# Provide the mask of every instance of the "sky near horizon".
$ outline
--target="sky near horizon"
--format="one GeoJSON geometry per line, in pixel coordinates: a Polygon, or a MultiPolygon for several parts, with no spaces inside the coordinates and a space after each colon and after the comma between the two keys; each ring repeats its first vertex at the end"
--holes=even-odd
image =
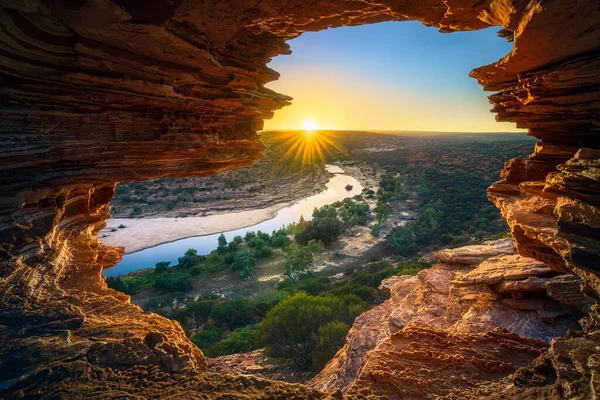
{"type": "Polygon", "coordinates": [[[314,121],[319,129],[352,130],[402,130],[452,132],[519,132],[514,123],[497,123],[487,98],[490,92],[484,92],[476,80],[467,76],[472,69],[498,60],[510,52],[512,44],[497,36],[498,27],[478,31],[443,34],[418,22],[387,22],[377,24],[329,29],[324,31],[304,34],[288,42],[293,54],[275,57],[268,66],[281,73],[280,79],[265,85],[270,89],[293,97],[292,105],[276,111],[273,119],[265,121],[264,130],[287,129],[300,129],[309,121],[314,121]]]}

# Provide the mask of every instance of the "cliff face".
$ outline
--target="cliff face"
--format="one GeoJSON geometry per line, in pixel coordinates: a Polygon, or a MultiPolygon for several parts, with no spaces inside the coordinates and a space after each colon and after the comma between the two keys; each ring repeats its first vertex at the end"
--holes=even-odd
{"type": "Polygon", "coordinates": [[[577,318],[587,314],[591,302],[578,290],[582,279],[574,275],[558,273],[537,260],[517,255],[511,238],[479,245],[441,251],[436,254],[439,263],[415,276],[392,277],[382,283],[382,289],[390,292],[390,299],[358,317],[348,335],[346,344],[311,382],[311,386],[323,390],[339,389],[350,394],[364,392],[365,388],[375,395],[400,396],[404,398],[429,398],[445,395],[501,378],[530,363],[544,351],[552,338],[565,337],[568,329],[578,329],[577,318]],[[569,291],[566,281],[575,283],[569,291]],[[560,285],[559,294],[553,289],[560,285]]]}
{"type": "MultiPolygon", "coordinates": [[[[598,111],[600,107],[599,2],[592,0],[519,1],[515,0],[290,1],[260,0],[207,2],[192,0],[138,2],[129,0],[5,0],[0,6],[0,115],[2,119],[0,195],[0,387],[7,389],[6,396],[52,397],[60,391],[83,394],[109,387],[113,396],[137,393],[153,397],[172,384],[215,395],[245,387],[248,394],[318,396],[311,390],[249,380],[207,379],[203,355],[186,339],[179,325],[130,305],[126,296],[107,289],[100,272],[119,261],[121,249],[103,247],[95,238],[107,219],[115,182],[171,176],[204,175],[251,164],[264,149],[254,133],[274,111],[291,100],[262,86],[279,75],[265,66],[271,57],[289,52],[285,41],[307,31],[385,21],[418,20],[447,32],[503,25],[502,36],[514,41],[514,50],[500,61],[472,72],[485,89],[498,92],[489,97],[499,120],[516,122],[542,140],[529,160],[513,160],[489,193],[511,226],[520,254],[540,260],[560,274],[573,272],[585,282],[584,291],[593,298],[600,289],[598,271],[600,246],[598,111]]],[[[587,335],[561,342],[560,361],[552,364],[555,371],[567,371],[560,379],[565,390],[590,394],[589,376],[599,373],[596,360],[587,351],[573,352],[569,348],[593,349],[599,327],[597,306],[583,323],[587,335]]],[[[519,382],[526,385],[534,375],[523,374],[519,382]]]]}

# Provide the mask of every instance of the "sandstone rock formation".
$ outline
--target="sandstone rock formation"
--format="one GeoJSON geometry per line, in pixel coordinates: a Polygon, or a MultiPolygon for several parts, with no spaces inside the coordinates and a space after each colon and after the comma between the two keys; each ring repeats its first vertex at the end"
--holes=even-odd
{"type": "MultiPolygon", "coordinates": [[[[337,388],[349,393],[362,393],[365,386],[373,394],[411,398],[432,398],[436,395],[446,395],[452,391],[503,377],[528,364],[542,352],[553,338],[566,336],[567,328],[579,329],[576,318],[587,313],[590,302],[578,289],[571,293],[578,301],[565,295],[566,304],[550,297],[549,281],[567,279],[538,261],[515,254],[514,243],[510,238],[498,241],[437,252],[435,257],[442,262],[419,273],[416,277],[406,276],[389,278],[382,283],[382,289],[390,291],[390,299],[358,317],[348,335],[346,344],[311,383],[314,387],[325,391],[337,388]],[[445,361],[466,367],[463,371],[445,366],[445,361]],[[414,361],[421,363],[422,373],[415,373],[414,361]],[[492,353],[489,348],[503,348],[508,352],[492,353]],[[544,287],[530,282],[544,279],[544,287]],[[396,393],[387,385],[395,381],[396,393]],[[470,368],[476,368],[478,372],[465,373],[470,368]],[[575,303],[581,308],[572,309],[575,303]]],[[[582,281],[577,276],[569,275],[571,279],[582,281]]]]}
{"type": "MultiPolygon", "coordinates": [[[[150,382],[154,388],[189,379],[209,382],[199,375],[204,369],[203,356],[185,337],[178,325],[128,304],[128,298],[107,288],[100,273],[120,260],[120,249],[103,247],[95,238],[109,216],[108,204],[113,195],[115,182],[172,176],[203,175],[251,164],[264,148],[254,133],[275,110],[289,103],[290,98],[263,87],[279,75],[265,66],[272,56],[289,52],[285,41],[307,31],[385,21],[417,20],[446,32],[502,26],[501,36],[514,41],[514,50],[502,60],[472,72],[485,89],[498,92],[489,97],[499,120],[514,122],[542,140],[530,159],[508,162],[502,181],[491,187],[489,194],[510,224],[521,254],[541,261],[560,273],[574,272],[586,282],[585,292],[592,297],[599,293],[599,146],[597,141],[600,78],[598,36],[599,3],[594,0],[448,0],[298,1],[252,0],[243,1],[155,0],[146,3],[127,0],[4,0],[0,5],[1,152],[0,161],[0,387],[10,396],[53,397],[59,389],[84,396],[101,387],[115,388],[120,396],[144,393],[139,382],[150,382]]],[[[559,376],[565,391],[591,394],[591,376],[598,371],[596,359],[584,351],[560,356],[561,364],[570,359],[581,377],[569,373],[559,376]]],[[[599,325],[597,307],[583,325],[587,333],[572,344],[595,342],[599,325]]],[[[273,390],[287,390],[270,384],[245,381],[244,386],[267,385],[273,390]]],[[[148,389],[147,397],[158,397],[159,391],[148,389]]]]}

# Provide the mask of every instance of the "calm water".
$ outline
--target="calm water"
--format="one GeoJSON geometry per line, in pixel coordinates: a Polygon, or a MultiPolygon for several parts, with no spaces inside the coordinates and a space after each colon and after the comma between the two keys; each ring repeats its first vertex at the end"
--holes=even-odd
{"type": "MultiPolygon", "coordinates": [[[[274,218],[270,219],[249,227],[223,232],[228,241],[237,235],[244,236],[247,231],[260,231],[270,233],[299,220],[302,214],[306,220],[311,219],[313,209],[336,202],[348,197],[352,197],[362,192],[363,186],[353,177],[343,174],[343,168],[331,165],[325,165],[328,171],[335,174],[328,182],[326,190],[318,194],[303,199],[291,206],[281,209],[274,218]],[[349,191],[345,190],[345,185],[352,185],[353,189],[349,191]]],[[[120,263],[114,267],[104,271],[104,276],[113,276],[125,274],[136,270],[154,267],[157,262],[164,261],[171,261],[171,265],[175,265],[178,258],[191,248],[198,250],[198,254],[204,255],[208,254],[217,248],[217,239],[220,233],[210,235],[191,237],[160,245],[125,255],[120,263]]]]}

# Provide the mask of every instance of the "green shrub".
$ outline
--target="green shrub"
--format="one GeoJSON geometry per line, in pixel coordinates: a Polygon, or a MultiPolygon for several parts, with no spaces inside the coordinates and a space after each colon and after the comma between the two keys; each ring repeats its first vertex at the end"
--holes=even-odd
{"type": "Polygon", "coordinates": [[[179,291],[183,292],[191,289],[191,278],[190,274],[186,273],[180,274],[162,275],[157,277],[154,283],[154,289],[165,292],[170,292],[179,291]]]}
{"type": "Polygon", "coordinates": [[[155,273],[160,274],[166,272],[170,264],[170,261],[162,261],[155,264],[155,273]]]}
{"type": "Polygon", "coordinates": [[[215,357],[224,355],[240,353],[246,353],[259,348],[259,336],[258,331],[252,328],[242,328],[233,332],[233,334],[227,338],[215,344],[207,351],[207,355],[211,357],[215,357]]]}
{"type": "Polygon", "coordinates": [[[442,243],[447,245],[447,244],[451,243],[454,239],[454,238],[452,235],[448,234],[443,234],[441,235],[440,236],[440,240],[442,243]]]}
{"type": "Polygon", "coordinates": [[[223,329],[217,327],[211,324],[205,325],[201,332],[196,334],[191,337],[191,341],[199,348],[203,350],[208,350],[212,346],[221,340],[223,333],[223,329]]]}
{"type": "Polygon", "coordinates": [[[211,317],[217,324],[225,325],[230,329],[238,328],[250,324],[255,321],[259,311],[247,300],[239,298],[228,300],[221,302],[212,308],[211,317]]]}
{"type": "Polygon", "coordinates": [[[203,272],[203,268],[200,266],[195,266],[191,268],[189,270],[192,276],[196,276],[201,274],[203,272]]]}
{"type": "Polygon", "coordinates": [[[319,370],[336,354],[337,350],[344,346],[346,336],[351,326],[339,321],[332,321],[323,325],[318,329],[315,347],[312,353],[312,362],[313,368],[319,370]]]}
{"type": "Polygon", "coordinates": [[[235,254],[233,261],[230,268],[233,271],[239,271],[239,276],[245,279],[249,279],[253,275],[254,269],[256,265],[256,261],[253,253],[249,248],[245,248],[235,254]]]}
{"type": "Polygon", "coordinates": [[[318,342],[318,332],[320,327],[334,321],[340,321],[350,325],[355,317],[367,309],[367,305],[355,296],[347,296],[343,298],[331,297],[316,297],[300,292],[283,300],[270,310],[258,326],[262,343],[266,346],[266,354],[272,356],[286,357],[293,358],[296,365],[301,368],[309,367],[312,363],[314,349],[318,342]]]}
{"type": "Polygon", "coordinates": [[[183,256],[178,258],[178,265],[180,268],[187,269],[197,265],[202,262],[206,260],[206,257],[198,255],[196,249],[188,249],[183,256]]]}

